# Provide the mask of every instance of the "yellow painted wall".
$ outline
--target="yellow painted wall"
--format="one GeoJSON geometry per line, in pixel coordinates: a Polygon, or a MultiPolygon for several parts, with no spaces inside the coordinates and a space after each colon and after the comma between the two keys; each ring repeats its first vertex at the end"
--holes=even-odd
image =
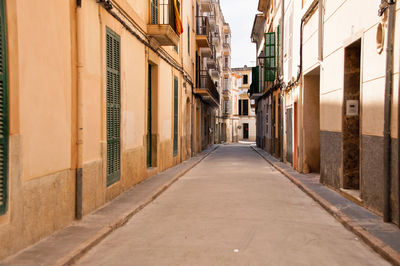
{"type": "Polygon", "coordinates": [[[50,2],[44,1],[18,1],[16,6],[18,17],[18,38],[19,70],[20,107],[21,132],[23,144],[23,172],[24,180],[29,180],[44,175],[70,168],[71,115],[71,54],[69,1],[54,1],[50,2]]]}

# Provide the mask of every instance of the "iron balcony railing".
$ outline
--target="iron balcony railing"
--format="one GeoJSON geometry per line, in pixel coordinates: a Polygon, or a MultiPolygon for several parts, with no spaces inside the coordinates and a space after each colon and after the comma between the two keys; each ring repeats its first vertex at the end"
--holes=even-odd
{"type": "Polygon", "coordinates": [[[226,41],[226,39],[223,44],[223,47],[229,49],[230,49],[230,41],[226,41]]]}
{"type": "Polygon", "coordinates": [[[207,36],[209,42],[211,42],[211,33],[210,29],[209,20],[207,16],[196,16],[196,34],[199,35],[207,36]]]}
{"type": "MultiPolygon", "coordinates": [[[[169,25],[172,27],[175,32],[177,32],[176,24],[176,20],[175,9],[173,0],[150,0],[151,2],[151,15],[150,24],[157,25],[169,25]]],[[[180,9],[180,2],[177,0],[177,7],[179,11],[180,9]]]]}
{"type": "Polygon", "coordinates": [[[216,101],[217,102],[219,103],[220,99],[220,96],[216,86],[209,74],[208,70],[201,70],[198,72],[197,79],[197,86],[195,87],[202,89],[207,89],[216,101]]]}

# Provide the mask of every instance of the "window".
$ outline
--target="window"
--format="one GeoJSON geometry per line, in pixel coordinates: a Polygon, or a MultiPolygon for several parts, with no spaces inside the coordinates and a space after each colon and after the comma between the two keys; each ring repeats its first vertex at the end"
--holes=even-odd
{"type": "Polygon", "coordinates": [[[227,90],[229,89],[229,87],[228,84],[229,86],[228,78],[224,78],[224,89],[227,90]]]}
{"type": "Polygon", "coordinates": [[[178,153],[178,99],[178,79],[175,75],[174,80],[174,126],[173,145],[173,156],[176,156],[178,153]]]}
{"type": "Polygon", "coordinates": [[[8,138],[9,134],[8,129],[8,77],[7,54],[7,49],[5,11],[4,1],[1,1],[0,4],[0,111],[0,154],[1,158],[0,163],[0,215],[5,213],[7,211],[8,189],[8,138]]]}
{"type": "Polygon", "coordinates": [[[243,115],[248,115],[248,111],[249,107],[248,100],[246,99],[244,100],[243,101],[243,115]]]}
{"type": "Polygon", "coordinates": [[[106,34],[106,66],[107,80],[106,84],[107,104],[107,186],[109,186],[120,180],[120,171],[121,167],[120,162],[120,156],[121,142],[120,138],[121,106],[121,101],[120,97],[121,93],[120,84],[120,37],[107,27],[106,34]]]}
{"type": "Polygon", "coordinates": [[[190,27],[188,24],[188,52],[190,55],[190,27]]]}
{"type": "Polygon", "coordinates": [[[248,84],[248,75],[243,75],[243,84],[248,84]]]}
{"type": "Polygon", "coordinates": [[[247,116],[248,114],[248,110],[249,108],[248,103],[248,99],[240,99],[238,103],[239,111],[239,115],[242,115],[247,116]]]}
{"type": "Polygon", "coordinates": [[[276,67],[275,50],[275,32],[265,33],[265,57],[266,55],[265,63],[265,81],[274,81],[275,79],[275,71],[271,69],[267,69],[269,68],[276,67]]]}
{"type": "Polygon", "coordinates": [[[158,0],[150,0],[151,2],[151,24],[157,24],[159,23],[158,12],[158,0]]]}
{"type": "Polygon", "coordinates": [[[226,57],[224,58],[225,62],[224,61],[225,65],[224,63],[225,68],[228,68],[229,66],[229,59],[230,58],[226,57]]]}

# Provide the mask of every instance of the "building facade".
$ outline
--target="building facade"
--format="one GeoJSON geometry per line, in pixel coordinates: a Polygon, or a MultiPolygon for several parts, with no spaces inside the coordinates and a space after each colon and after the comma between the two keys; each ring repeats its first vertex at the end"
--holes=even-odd
{"type": "Polygon", "coordinates": [[[400,48],[398,28],[395,24],[399,6],[393,1],[366,1],[362,3],[356,0],[339,1],[333,0],[274,1],[260,0],[258,9],[261,13],[255,16],[251,40],[256,44],[258,66],[254,70],[260,77],[253,79],[251,93],[257,112],[257,145],[303,173],[315,173],[320,175],[320,182],[326,185],[372,211],[383,216],[384,220],[399,224],[398,121],[399,53],[400,48]]]}
{"type": "Polygon", "coordinates": [[[185,160],[213,144],[217,112],[220,101],[219,92],[210,76],[211,70],[204,61],[209,57],[203,55],[203,48],[211,45],[210,25],[203,25],[199,14],[207,14],[207,24],[211,15],[207,9],[219,3],[199,0],[175,1],[148,0],[144,1],[122,0],[17,1],[0,0],[1,79],[0,116],[1,139],[0,148],[0,259],[15,253],[92,212],[140,182],[185,160]]]}
{"type": "Polygon", "coordinates": [[[234,77],[233,95],[232,99],[233,105],[233,120],[237,122],[235,135],[237,136],[236,141],[243,141],[256,142],[256,119],[255,108],[251,107],[251,102],[249,94],[250,86],[252,78],[252,68],[245,66],[240,68],[232,68],[232,72],[234,77]]]}

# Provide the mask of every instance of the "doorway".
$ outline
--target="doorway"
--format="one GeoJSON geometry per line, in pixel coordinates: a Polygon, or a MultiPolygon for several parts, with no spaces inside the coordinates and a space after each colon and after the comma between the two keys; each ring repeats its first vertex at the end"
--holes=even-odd
{"type": "Polygon", "coordinates": [[[249,125],[248,123],[244,123],[243,126],[243,139],[248,139],[249,137],[249,125]]]}
{"type": "Polygon", "coordinates": [[[158,73],[157,66],[148,64],[148,80],[147,103],[147,117],[146,140],[146,164],[148,168],[156,166],[157,162],[157,140],[155,132],[157,132],[157,115],[156,117],[157,111],[156,109],[157,105],[157,98],[156,89],[158,85],[157,76],[158,73]]]}
{"type": "Polygon", "coordinates": [[[293,118],[292,107],[286,109],[286,159],[289,163],[293,164],[293,133],[292,126],[293,118]]]}
{"type": "Polygon", "coordinates": [[[303,172],[307,173],[311,172],[316,173],[320,173],[320,67],[317,67],[304,76],[304,102],[303,106],[304,110],[303,119],[304,134],[303,141],[304,145],[303,160],[303,172]]]}
{"type": "Polygon", "coordinates": [[[360,121],[359,117],[360,109],[360,77],[361,55],[361,40],[359,40],[345,48],[344,73],[344,82],[342,120],[343,136],[342,134],[343,168],[343,176],[342,185],[343,189],[359,190],[360,184],[360,121]]]}
{"type": "Polygon", "coordinates": [[[148,104],[147,109],[147,167],[151,167],[152,165],[152,96],[152,68],[150,64],[148,66],[148,91],[147,100],[148,104]]]}

